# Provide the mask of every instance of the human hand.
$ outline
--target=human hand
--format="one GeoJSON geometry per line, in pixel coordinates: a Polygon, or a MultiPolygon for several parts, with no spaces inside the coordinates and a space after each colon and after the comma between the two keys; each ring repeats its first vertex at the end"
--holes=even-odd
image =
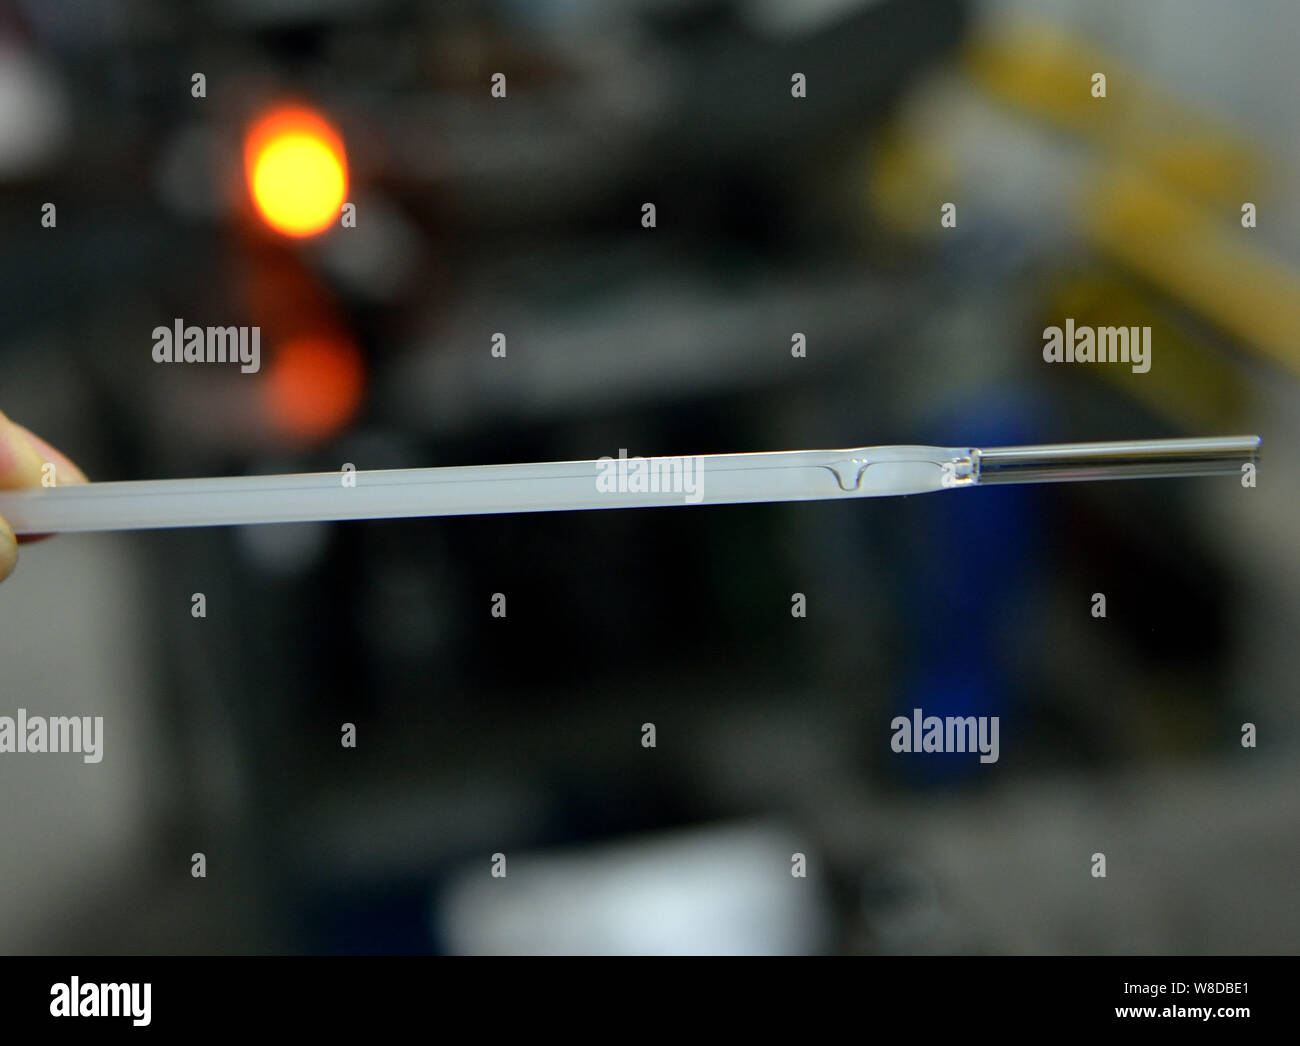
{"type": "MultiPolygon", "coordinates": [[[[87,482],[86,477],[76,465],[46,442],[0,413],[0,490],[50,485],[49,475],[57,486],[87,482]],[[46,465],[53,465],[53,470],[46,469],[46,465]]],[[[18,544],[40,539],[41,535],[33,535],[16,538],[9,523],[0,516],[0,581],[8,576],[17,564],[18,544]]]]}

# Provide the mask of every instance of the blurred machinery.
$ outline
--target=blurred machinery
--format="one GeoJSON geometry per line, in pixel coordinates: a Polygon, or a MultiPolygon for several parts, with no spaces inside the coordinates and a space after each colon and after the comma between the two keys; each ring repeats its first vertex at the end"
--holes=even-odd
{"type": "MultiPolygon", "coordinates": [[[[1295,446],[1295,243],[1236,237],[1241,199],[1264,201],[1277,158],[1245,129],[1230,134],[1193,103],[1114,73],[1107,110],[1070,93],[1114,55],[952,0],[790,3],[626,0],[619,3],[26,4],[0,26],[1,407],[65,449],[99,480],[959,440],[991,444],[1259,429],[1267,448],[1295,446]],[[285,101],[312,111],[325,141],[321,212],[354,205],[355,226],[287,226],[249,198],[250,127],[285,101]],[[1039,330],[1062,317],[1152,326],[1158,361],[1150,374],[1094,377],[1043,366],[1039,330]],[[158,366],[149,357],[149,330],[180,318],[260,327],[259,374],[158,366]],[[58,231],[40,227],[44,201],[58,201],[58,231]],[[956,199],[955,229],[939,226],[940,205],[956,199]],[[791,75],[807,74],[807,97],[791,97],[791,75]],[[806,335],[807,359],[792,358],[791,334],[806,335]]],[[[67,830],[30,850],[11,842],[4,858],[0,945],[14,951],[981,951],[1285,950],[1300,938],[1292,905],[1298,797],[1275,760],[1295,757],[1292,628],[1300,620],[1300,569],[1288,523],[1300,494],[1293,476],[1240,497],[1231,483],[988,492],[881,503],[340,524],[65,539],[32,553],[0,594],[9,704],[35,701],[52,683],[40,637],[71,629],[64,690],[95,708],[111,698],[133,757],[101,805],[85,805],[91,776],[49,790],[45,814],[16,802],[0,819],[0,837],[32,840],[48,821],[67,830]],[[996,766],[892,756],[887,723],[901,710],[1003,717],[1003,757],[996,766]],[[1099,904],[1085,862],[1095,848],[1133,874],[1099,904]],[[1238,745],[1242,719],[1259,720],[1270,752],[1238,745]],[[1207,842],[1194,811],[1233,824],[1207,842]],[[196,884],[189,855],[209,854],[210,879],[196,884]],[[792,620],[791,593],[807,596],[808,620],[792,620]],[[1091,595],[1107,593],[1110,615],[1088,613],[1091,595]],[[501,882],[489,876],[493,853],[511,861],[501,882]],[[340,724],[355,724],[358,744],[339,746],[340,724]],[[807,879],[791,876],[792,853],[808,858],[807,879]]],[[[38,804],[49,783],[0,764],[0,788],[38,804]]]]}

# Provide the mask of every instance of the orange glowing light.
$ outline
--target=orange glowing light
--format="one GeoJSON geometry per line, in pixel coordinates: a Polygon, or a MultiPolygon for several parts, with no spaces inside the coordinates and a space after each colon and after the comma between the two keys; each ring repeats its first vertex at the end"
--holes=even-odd
{"type": "Polygon", "coordinates": [[[364,366],[359,352],[351,341],[328,335],[309,335],[290,340],[279,348],[271,362],[266,389],[268,411],[274,424],[285,436],[304,441],[314,441],[334,434],[353,418],[361,404],[364,381],[364,366]]]}
{"type": "Polygon", "coordinates": [[[307,108],[288,107],[275,110],[258,119],[246,134],[244,152],[245,170],[249,193],[258,212],[271,228],[290,237],[307,237],[322,232],[339,218],[348,188],[347,160],[341,137],[325,119],[307,108]]]}

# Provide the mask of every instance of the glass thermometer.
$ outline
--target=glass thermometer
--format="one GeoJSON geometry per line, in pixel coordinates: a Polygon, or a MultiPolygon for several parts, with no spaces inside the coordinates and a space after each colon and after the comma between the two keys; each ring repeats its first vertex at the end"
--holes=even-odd
{"type": "Polygon", "coordinates": [[[1257,461],[1260,443],[1258,436],[1221,437],[1033,445],[987,448],[904,445],[683,457],[620,457],[577,461],[210,478],[111,482],[0,492],[0,513],[19,535],[244,524],[819,500],[918,494],[985,485],[1236,474],[1257,461]]]}

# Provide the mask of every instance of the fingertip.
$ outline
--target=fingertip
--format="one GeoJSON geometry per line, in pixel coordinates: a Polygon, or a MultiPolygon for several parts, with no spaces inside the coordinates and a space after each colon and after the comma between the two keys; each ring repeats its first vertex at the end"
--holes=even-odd
{"type": "Polygon", "coordinates": [[[35,452],[47,462],[52,462],[56,467],[56,485],[80,484],[89,482],[83,471],[64,454],[22,425],[15,422],[9,423],[24,436],[35,452]]]}
{"type": "Polygon", "coordinates": [[[10,489],[36,485],[40,483],[42,472],[43,457],[22,428],[0,413],[0,489],[10,489]]]}
{"type": "Polygon", "coordinates": [[[11,574],[16,564],[18,553],[17,541],[13,531],[8,522],[0,516],[0,582],[11,574]]]}

